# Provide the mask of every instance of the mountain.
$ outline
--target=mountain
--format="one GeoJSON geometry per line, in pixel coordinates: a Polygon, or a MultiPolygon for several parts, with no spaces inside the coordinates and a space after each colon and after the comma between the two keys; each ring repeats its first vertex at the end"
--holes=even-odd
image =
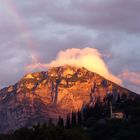
{"type": "Polygon", "coordinates": [[[93,106],[97,102],[104,103],[104,100],[109,93],[113,96],[113,100],[114,104],[119,98],[127,97],[125,98],[134,98],[138,95],[126,89],[121,87],[97,74],[90,71],[84,68],[79,68],[71,66],[66,65],[64,66],[50,68],[47,72],[38,72],[25,75],[21,80],[14,85],[5,88],[0,90],[0,132],[7,132],[11,130],[14,130],[18,128],[26,126],[30,126],[38,122],[43,122],[48,121],[51,117],[55,122],[59,116],[66,117],[67,113],[74,111],[80,110],[87,105],[93,106]]]}

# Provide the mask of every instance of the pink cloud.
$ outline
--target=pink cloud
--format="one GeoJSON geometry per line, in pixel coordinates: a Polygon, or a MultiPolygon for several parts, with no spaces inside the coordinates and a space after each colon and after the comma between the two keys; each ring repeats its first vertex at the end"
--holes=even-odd
{"type": "Polygon", "coordinates": [[[136,85],[140,85],[140,73],[132,72],[128,70],[124,70],[119,76],[122,80],[127,81],[131,83],[136,85]]]}

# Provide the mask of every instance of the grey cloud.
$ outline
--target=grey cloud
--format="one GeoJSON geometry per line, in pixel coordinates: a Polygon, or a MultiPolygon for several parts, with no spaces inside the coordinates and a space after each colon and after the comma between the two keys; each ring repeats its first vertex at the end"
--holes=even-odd
{"type": "MultiPolygon", "coordinates": [[[[136,33],[140,31],[140,26],[139,28],[140,20],[139,16],[140,8],[140,2],[136,0],[134,1],[129,0],[126,2],[127,1],[117,0],[113,1],[113,2],[109,0],[96,2],[91,0],[85,1],[81,0],[75,1],[76,0],[72,0],[68,3],[67,3],[62,4],[48,1],[48,6],[47,3],[45,8],[47,9],[42,12],[46,11],[45,15],[47,16],[45,17],[49,17],[56,22],[58,22],[64,24],[81,26],[92,29],[93,28],[100,30],[106,29],[109,30],[123,30],[127,32],[136,32],[136,33]]],[[[63,1],[59,1],[61,2],[63,3],[63,1]]]]}
{"type": "Polygon", "coordinates": [[[140,20],[139,16],[140,8],[140,4],[139,0],[133,0],[135,1],[130,0],[124,1],[126,0],[116,0],[112,1],[108,0],[99,1],[101,0],[96,1],[90,0],[85,1],[81,0],[60,0],[59,2],[55,2],[51,0],[43,1],[36,0],[33,2],[25,2],[18,1],[18,6],[20,7],[22,15],[23,16],[28,19],[28,17],[32,18],[36,17],[45,19],[46,23],[51,19],[52,21],[64,24],[76,26],[82,26],[86,28],[102,30],[118,30],[122,31],[123,30],[127,32],[138,33],[140,32],[140,26],[139,28],[140,20]]]}
{"type": "MultiPolygon", "coordinates": [[[[140,56],[139,50],[140,48],[139,44],[140,36],[140,20],[139,16],[140,10],[140,0],[113,0],[99,0],[95,1],[91,0],[59,0],[58,2],[51,0],[42,0],[44,1],[36,0],[11,0],[11,2],[16,8],[14,14],[17,14],[20,21],[19,23],[16,18],[7,6],[8,0],[0,0],[1,5],[0,6],[2,12],[0,12],[0,32],[0,75],[1,79],[0,81],[0,85],[7,85],[15,82],[21,77],[25,74],[24,66],[31,63],[30,55],[33,53],[37,54],[40,62],[47,63],[56,57],[57,53],[61,50],[74,47],[76,48],[93,47],[100,50],[104,54],[110,54],[110,57],[103,56],[110,69],[113,74],[119,75],[123,69],[128,69],[138,73],[140,70],[140,64],[139,66],[140,56]],[[30,39],[34,47],[29,48],[30,44],[30,39]],[[24,25],[25,29],[23,32],[20,28],[24,25]],[[13,68],[9,72],[9,67],[13,68]]],[[[131,87],[136,85],[131,85],[125,82],[125,86],[131,87]]]]}

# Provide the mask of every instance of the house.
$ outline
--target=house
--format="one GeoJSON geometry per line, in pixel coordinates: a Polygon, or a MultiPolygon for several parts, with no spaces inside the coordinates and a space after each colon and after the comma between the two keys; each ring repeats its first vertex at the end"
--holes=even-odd
{"type": "Polygon", "coordinates": [[[113,112],[111,118],[114,119],[124,119],[125,117],[124,113],[122,112],[113,112]]]}

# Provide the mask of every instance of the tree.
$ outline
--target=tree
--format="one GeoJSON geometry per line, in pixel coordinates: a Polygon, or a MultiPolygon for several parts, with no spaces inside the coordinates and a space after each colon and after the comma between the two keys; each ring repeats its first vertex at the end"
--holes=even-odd
{"type": "Polygon", "coordinates": [[[50,118],[48,124],[49,127],[54,126],[52,119],[53,118],[50,118]]]}
{"type": "Polygon", "coordinates": [[[74,112],[72,112],[71,117],[71,123],[72,127],[75,127],[76,125],[76,113],[74,112]]]}
{"type": "Polygon", "coordinates": [[[64,122],[63,117],[62,119],[60,115],[59,117],[58,125],[60,128],[64,128],[64,122]]]}
{"type": "Polygon", "coordinates": [[[81,111],[78,110],[77,115],[77,120],[78,126],[81,126],[82,122],[82,115],[81,111]]]}
{"type": "Polygon", "coordinates": [[[67,114],[66,123],[66,128],[70,128],[71,126],[70,118],[70,114],[67,114]]]}

